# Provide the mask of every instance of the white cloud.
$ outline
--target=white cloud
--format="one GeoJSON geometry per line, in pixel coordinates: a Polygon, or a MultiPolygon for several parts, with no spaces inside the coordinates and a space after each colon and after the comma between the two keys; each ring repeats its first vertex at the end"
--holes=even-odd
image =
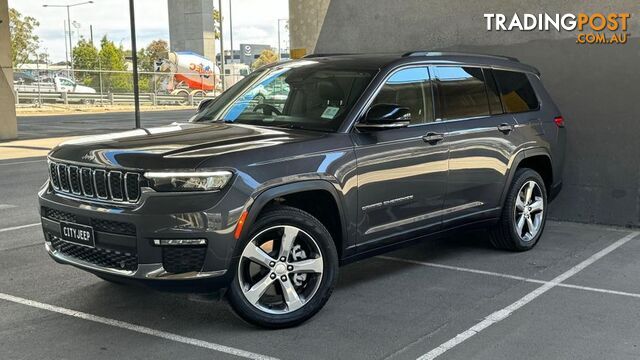
{"type": "MultiPolygon", "coordinates": [[[[277,47],[277,18],[288,18],[288,0],[233,0],[233,32],[234,48],[238,49],[240,43],[249,43],[268,44],[277,47]]],[[[93,33],[96,44],[102,36],[106,35],[117,44],[122,43],[125,48],[130,48],[129,8],[127,0],[94,0],[94,3],[71,8],[71,20],[79,23],[81,27],[73,35],[73,43],[77,41],[78,35],[89,38],[89,25],[93,25],[93,33]]],[[[41,38],[41,51],[47,51],[54,62],[65,60],[64,24],[67,19],[66,8],[43,7],[44,4],[72,4],[80,1],[62,0],[9,0],[9,5],[25,15],[35,17],[41,23],[35,33],[41,38]]],[[[163,0],[135,0],[137,44],[139,48],[145,46],[152,40],[161,38],[169,40],[167,3],[163,0]]],[[[225,49],[230,47],[229,26],[229,0],[222,0],[225,49]]],[[[218,1],[214,1],[214,7],[218,7],[218,1]]]]}

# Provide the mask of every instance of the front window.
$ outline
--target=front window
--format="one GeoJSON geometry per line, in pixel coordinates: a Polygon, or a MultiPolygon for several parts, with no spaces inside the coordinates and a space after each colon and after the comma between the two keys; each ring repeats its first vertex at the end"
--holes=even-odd
{"type": "Polygon", "coordinates": [[[243,82],[241,89],[233,87],[220,96],[220,101],[215,101],[200,114],[195,116],[191,121],[222,121],[243,124],[296,128],[324,131],[336,131],[372,78],[373,72],[340,68],[329,63],[321,63],[313,61],[300,61],[281,65],[250,74],[243,82]]]}

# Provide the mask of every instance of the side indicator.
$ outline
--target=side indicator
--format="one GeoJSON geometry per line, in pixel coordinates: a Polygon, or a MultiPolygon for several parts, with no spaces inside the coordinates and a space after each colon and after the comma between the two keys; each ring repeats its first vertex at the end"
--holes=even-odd
{"type": "Polygon", "coordinates": [[[559,117],[555,117],[554,120],[555,124],[560,128],[563,128],[565,125],[564,120],[562,116],[557,116],[559,117]]]}
{"type": "Polygon", "coordinates": [[[248,211],[246,210],[244,210],[240,217],[236,226],[236,228],[234,234],[235,239],[237,240],[239,239],[242,232],[243,227],[246,220],[247,214],[248,216],[248,211]]]}

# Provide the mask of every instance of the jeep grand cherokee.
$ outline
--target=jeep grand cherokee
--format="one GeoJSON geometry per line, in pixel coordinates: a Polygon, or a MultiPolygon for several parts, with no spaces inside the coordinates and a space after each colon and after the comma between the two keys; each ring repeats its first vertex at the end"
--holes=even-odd
{"type": "Polygon", "coordinates": [[[53,149],[48,157],[49,178],[39,195],[46,250],[55,261],[79,267],[109,281],[139,282],[154,286],[209,290],[223,288],[234,310],[247,321],[271,328],[294,326],[313,316],[325,304],[337,282],[338,265],[458,228],[483,225],[489,229],[490,240],[496,247],[518,251],[531,249],[542,236],[548,204],[561,187],[565,141],[564,119],[541,83],[539,71],[510,57],[417,51],[401,55],[317,55],[264,67],[254,72],[215,99],[204,101],[189,122],[71,140],[53,149]]]}

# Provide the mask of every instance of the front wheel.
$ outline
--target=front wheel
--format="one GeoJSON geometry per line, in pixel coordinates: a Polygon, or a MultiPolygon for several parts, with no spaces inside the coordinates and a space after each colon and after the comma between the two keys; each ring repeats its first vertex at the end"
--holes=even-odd
{"type": "Polygon", "coordinates": [[[499,223],[490,230],[490,241],[497,248],[518,251],[524,251],[533,248],[540,239],[546,222],[547,194],[544,182],[540,175],[532,169],[525,168],[517,170],[506,198],[499,223]]]}
{"type": "Polygon", "coordinates": [[[236,271],[229,293],[229,301],[235,312],[248,322],[268,328],[283,328],[298,325],[311,317],[323,307],[331,294],[337,280],[338,264],[338,256],[332,237],[323,224],[311,215],[298,209],[282,206],[268,211],[257,221],[251,234],[241,245],[242,252],[235,263],[236,271]]]}

